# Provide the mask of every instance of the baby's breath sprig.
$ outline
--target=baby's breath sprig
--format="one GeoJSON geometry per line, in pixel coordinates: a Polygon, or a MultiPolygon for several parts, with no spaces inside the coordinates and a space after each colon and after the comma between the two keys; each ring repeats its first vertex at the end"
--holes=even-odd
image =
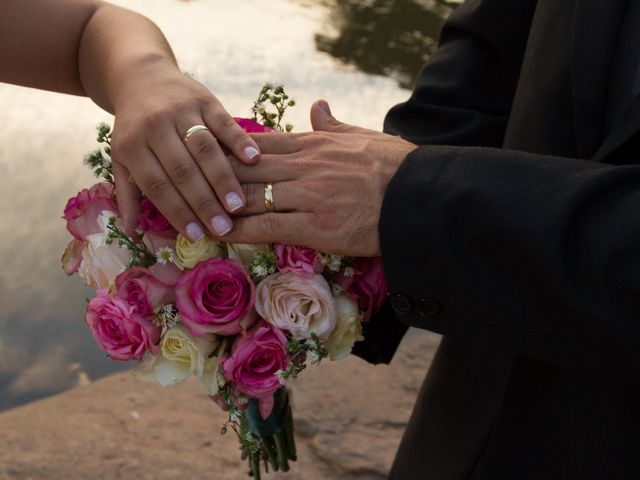
{"type": "Polygon", "coordinates": [[[128,250],[133,255],[127,267],[142,266],[147,267],[156,263],[156,257],[147,249],[145,245],[134,241],[120,229],[116,225],[116,218],[113,216],[109,218],[107,226],[108,232],[107,232],[105,241],[107,245],[111,245],[115,239],[118,243],[118,247],[128,250]]]}
{"type": "Polygon", "coordinates": [[[298,340],[293,339],[288,341],[287,348],[291,360],[289,365],[286,369],[275,372],[280,384],[285,385],[289,379],[295,379],[302,371],[306,369],[306,360],[308,359],[311,363],[315,365],[319,364],[322,359],[327,357],[328,353],[326,349],[322,345],[318,336],[313,332],[310,339],[298,340]]]}
{"type": "Polygon", "coordinates": [[[253,262],[251,265],[251,273],[255,278],[259,280],[265,278],[270,275],[274,274],[276,271],[276,262],[275,255],[272,253],[256,252],[253,262]]]}
{"type": "Polygon", "coordinates": [[[96,127],[98,132],[97,139],[97,143],[105,144],[104,148],[97,149],[85,155],[84,159],[84,163],[93,169],[95,176],[109,183],[114,183],[114,179],[110,154],[111,156],[111,127],[107,124],[103,122],[96,127]]]}
{"type": "Polygon", "coordinates": [[[286,108],[295,106],[295,100],[290,98],[286,93],[283,86],[267,83],[262,88],[257,99],[252,108],[253,116],[253,120],[260,123],[265,126],[273,128],[280,132],[291,132],[294,127],[290,122],[282,126],[282,122],[286,108]],[[276,111],[271,111],[272,106],[276,111]]]}
{"type": "Polygon", "coordinates": [[[327,268],[333,272],[337,272],[342,268],[343,264],[348,257],[344,257],[337,255],[329,254],[318,252],[317,255],[321,263],[327,267],[327,268]]]}
{"type": "Polygon", "coordinates": [[[172,304],[164,304],[159,310],[156,316],[157,323],[163,327],[163,331],[176,327],[180,322],[181,324],[181,319],[176,307],[172,304]]]}

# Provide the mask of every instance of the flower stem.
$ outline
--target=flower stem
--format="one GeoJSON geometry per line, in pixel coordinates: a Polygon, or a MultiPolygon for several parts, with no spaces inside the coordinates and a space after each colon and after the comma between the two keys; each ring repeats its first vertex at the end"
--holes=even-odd
{"type": "Polygon", "coordinates": [[[282,431],[274,435],[278,459],[278,463],[281,470],[285,472],[289,470],[288,457],[288,453],[284,436],[284,434],[282,431]]]}

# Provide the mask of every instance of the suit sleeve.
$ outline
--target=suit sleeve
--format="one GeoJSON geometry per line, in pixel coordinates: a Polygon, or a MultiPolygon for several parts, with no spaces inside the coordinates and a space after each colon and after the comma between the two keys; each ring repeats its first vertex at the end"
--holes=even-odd
{"type": "MultiPolygon", "coordinates": [[[[536,0],[468,0],[455,11],[444,24],[438,49],[421,71],[409,100],[391,109],[385,120],[385,132],[400,136],[418,145],[468,145],[501,146],[514,96],[536,0]]],[[[385,308],[364,327],[365,342],[357,343],[353,353],[372,363],[389,363],[407,329],[394,318],[391,308],[385,308]]]]}
{"type": "Polygon", "coordinates": [[[385,195],[380,222],[382,252],[395,311],[407,324],[465,338],[471,342],[488,342],[517,353],[564,365],[602,367],[640,381],[640,169],[638,165],[613,166],[601,163],[482,147],[422,146],[410,154],[392,180],[385,195]]]}

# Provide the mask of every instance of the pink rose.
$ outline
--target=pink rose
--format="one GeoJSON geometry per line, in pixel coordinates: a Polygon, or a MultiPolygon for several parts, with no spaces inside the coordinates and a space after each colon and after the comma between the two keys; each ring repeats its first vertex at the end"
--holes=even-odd
{"type": "Polygon", "coordinates": [[[140,203],[140,213],[138,219],[138,225],[144,232],[158,237],[175,239],[178,233],[153,203],[153,202],[145,196],[140,203]]]}
{"type": "Polygon", "coordinates": [[[330,288],[326,280],[320,275],[307,276],[303,277],[292,272],[284,273],[278,272],[261,281],[257,288],[255,306],[258,314],[268,322],[278,328],[288,332],[295,339],[308,339],[313,332],[322,340],[328,339],[336,324],[336,304],[330,288]]]}
{"type": "Polygon", "coordinates": [[[141,360],[147,350],[155,354],[160,339],[161,328],[139,313],[136,307],[130,305],[121,298],[110,298],[106,289],[97,290],[97,296],[89,302],[86,320],[92,331],[93,335],[101,349],[109,354],[111,358],[117,361],[125,361],[133,359],[141,360]]]}
{"type": "Polygon", "coordinates": [[[176,286],[176,305],[185,326],[193,335],[198,336],[209,332],[224,335],[233,335],[249,327],[255,319],[255,312],[253,308],[255,300],[255,285],[240,262],[233,260],[228,260],[217,258],[213,258],[206,261],[198,263],[194,268],[183,273],[176,286]]]}
{"type": "Polygon", "coordinates": [[[310,248],[297,246],[285,245],[280,245],[275,245],[276,262],[278,270],[283,273],[290,272],[294,272],[300,275],[310,275],[322,273],[324,267],[320,261],[316,251],[310,248]]]}
{"type": "Polygon", "coordinates": [[[273,128],[264,126],[258,123],[251,119],[242,118],[234,117],[234,120],[248,133],[258,133],[273,132],[274,130],[273,128]]]}
{"type": "Polygon", "coordinates": [[[334,281],[343,288],[346,294],[358,303],[359,308],[363,315],[363,321],[369,321],[374,312],[378,311],[385,303],[388,291],[383,269],[382,257],[362,257],[360,258],[355,258],[352,267],[354,271],[353,275],[349,277],[345,276],[342,272],[334,277],[334,281]]]}
{"type": "Polygon", "coordinates": [[[135,267],[127,269],[116,277],[115,282],[118,297],[124,300],[130,305],[136,307],[138,313],[144,316],[152,316],[157,309],[163,305],[175,302],[175,285],[179,277],[180,271],[172,264],[165,265],[155,264],[148,269],[143,267],[135,267]]]}
{"type": "Polygon", "coordinates": [[[289,364],[289,358],[287,348],[287,339],[280,330],[265,322],[261,321],[244,335],[238,336],[232,346],[231,353],[220,360],[226,379],[234,384],[238,390],[251,398],[261,399],[261,413],[264,418],[268,417],[273,406],[273,394],[282,387],[276,374],[279,370],[285,370],[289,364]]]}
{"type": "Polygon", "coordinates": [[[98,223],[98,219],[103,211],[113,212],[117,217],[118,209],[113,194],[113,188],[111,184],[107,183],[99,183],[94,185],[89,189],[84,189],[75,196],[69,199],[65,208],[63,217],[67,222],[67,230],[77,239],[83,241],[91,234],[101,233],[102,229],[98,223]]]}

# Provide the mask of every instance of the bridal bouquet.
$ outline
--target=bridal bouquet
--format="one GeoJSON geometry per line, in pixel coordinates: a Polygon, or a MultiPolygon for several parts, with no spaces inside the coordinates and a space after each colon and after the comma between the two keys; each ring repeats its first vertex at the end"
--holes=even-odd
{"type": "MultiPolygon", "coordinates": [[[[63,268],[67,274],[79,274],[86,284],[97,289],[96,296],[88,302],[86,320],[99,347],[115,361],[139,361],[133,373],[141,379],[167,386],[195,377],[207,394],[230,415],[221,432],[234,431],[239,440],[243,459],[247,459],[252,477],[260,478],[261,468],[288,471],[288,462],[296,459],[292,411],[285,385],[311,364],[317,364],[323,359],[339,360],[349,355],[355,342],[361,340],[362,326],[383,303],[387,294],[380,259],[342,257],[318,252],[304,246],[235,244],[219,242],[208,236],[196,243],[177,233],[149,199],[142,197],[136,239],[125,234],[116,201],[110,161],[110,127],[99,125],[98,141],[105,147],[88,155],[85,160],[103,180],[69,199],[63,214],[72,239],[63,256],[63,268]]],[[[265,85],[253,107],[254,119],[235,119],[246,131],[291,131],[291,126],[280,127],[284,110],[293,103],[280,86],[265,85]]]]}

